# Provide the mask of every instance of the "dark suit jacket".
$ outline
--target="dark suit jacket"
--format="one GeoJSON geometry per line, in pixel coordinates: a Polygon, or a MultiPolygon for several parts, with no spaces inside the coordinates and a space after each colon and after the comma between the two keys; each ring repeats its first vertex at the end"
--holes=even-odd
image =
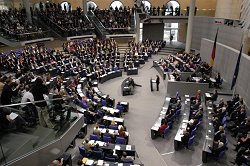
{"type": "Polygon", "coordinates": [[[156,84],[159,84],[160,82],[160,78],[158,76],[156,79],[156,84]]]}

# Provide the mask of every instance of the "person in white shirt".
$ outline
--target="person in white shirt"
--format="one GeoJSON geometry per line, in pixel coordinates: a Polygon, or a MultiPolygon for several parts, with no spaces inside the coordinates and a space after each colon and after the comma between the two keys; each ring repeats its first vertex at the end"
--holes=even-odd
{"type": "MultiPolygon", "coordinates": [[[[23,96],[21,100],[21,103],[30,102],[34,102],[34,98],[33,94],[29,91],[30,89],[28,85],[27,86],[26,84],[25,89],[23,96]]],[[[20,105],[23,107],[25,107],[25,105],[20,105]]]]}

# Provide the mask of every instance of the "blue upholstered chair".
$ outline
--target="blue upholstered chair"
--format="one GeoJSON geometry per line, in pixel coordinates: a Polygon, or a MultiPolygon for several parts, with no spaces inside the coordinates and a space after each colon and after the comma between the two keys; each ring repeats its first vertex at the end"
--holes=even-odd
{"type": "Polygon", "coordinates": [[[115,142],[117,143],[115,144],[126,144],[126,139],[122,137],[117,137],[115,142]]]}
{"type": "Polygon", "coordinates": [[[100,138],[96,135],[92,134],[90,136],[90,140],[93,140],[98,141],[99,139],[100,138]]]}

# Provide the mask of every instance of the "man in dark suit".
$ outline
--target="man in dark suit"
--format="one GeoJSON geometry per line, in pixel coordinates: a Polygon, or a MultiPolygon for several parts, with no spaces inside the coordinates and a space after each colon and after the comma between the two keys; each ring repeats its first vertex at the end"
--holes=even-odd
{"type": "Polygon", "coordinates": [[[158,75],[156,75],[156,81],[157,91],[159,91],[159,89],[160,79],[158,75]]]}

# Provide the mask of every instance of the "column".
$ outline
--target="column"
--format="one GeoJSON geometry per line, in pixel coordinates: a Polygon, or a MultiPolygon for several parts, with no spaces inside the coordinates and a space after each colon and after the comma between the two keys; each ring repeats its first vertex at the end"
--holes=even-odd
{"type": "Polygon", "coordinates": [[[190,53],[191,46],[192,36],[193,21],[194,17],[195,7],[195,1],[197,0],[190,0],[189,14],[188,21],[188,26],[187,30],[186,43],[185,51],[186,53],[190,53]]]}
{"type": "Polygon", "coordinates": [[[31,13],[29,0],[22,0],[23,4],[23,6],[25,9],[27,17],[29,23],[32,23],[32,18],[31,13]]]}
{"type": "Polygon", "coordinates": [[[136,33],[135,42],[138,43],[140,38],[140,19],[139,14],[135,11],[136,12],[135,16],[136,18],[135,19],[136,23],[135,28],[136,26],[136,33]]]}
{"type": "Polygon", "coordinates": [[[88,10],[87,8],[87,4],[88,0],[83,0],[83,11],[86,15],[88,10]]]}

